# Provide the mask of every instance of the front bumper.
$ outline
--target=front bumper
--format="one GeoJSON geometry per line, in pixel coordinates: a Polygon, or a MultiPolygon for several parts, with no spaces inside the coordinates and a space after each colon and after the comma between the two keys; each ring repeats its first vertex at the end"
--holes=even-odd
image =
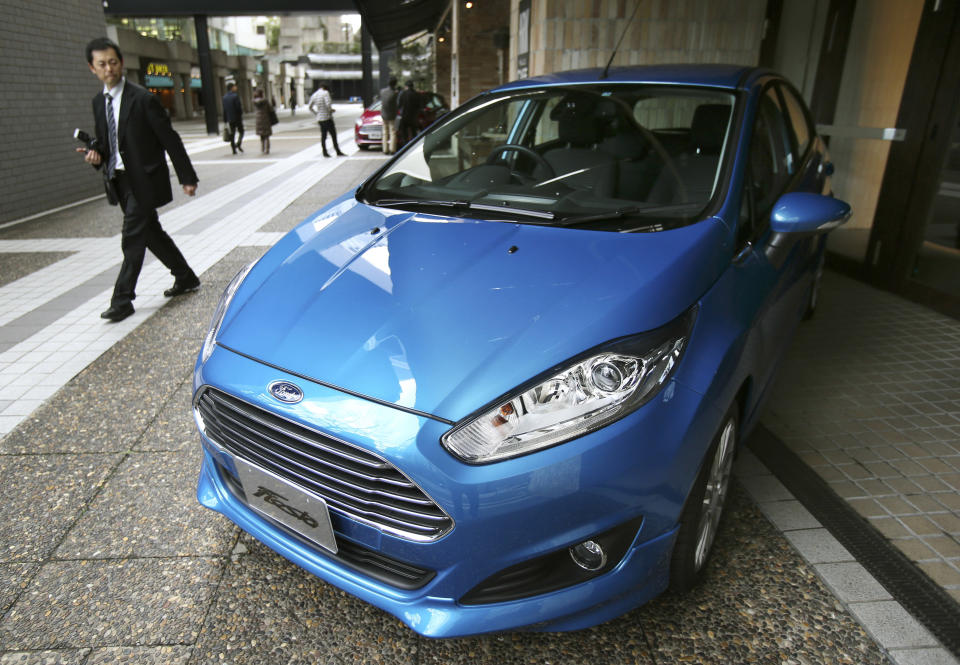
{"type": "Polygon", "coordinates": [[[380,133],[369,131],[366,126],[359,129],[355,129],[355,141],[357,145],[361,145],[378,146],[382,144],[382,130],[381,126],[376,126],[380,133]]]}
{"type": "Polygon", "coordinates": [[[232,477],[229,455],[203,434],[204,456],[197,494],[202,505],[220,512],[270,548],[324,580],[392,614],[420,634],[431,637],[452,637],[522,628],[530,630],[573,630],[596,625],[646,602],[666,588],[676,521],[700,456],[683,441],[702,439],[711,419],[700,412],[701,397],[676,385],[634,414],[598,432],[535,454],[485,466],[468,466],[456,460],[440,447],[439,436],[450,427],[435,420],[371,402],[298,378],[218,347],[195,375],[195,390],[210,386],[262,408],[377,453],[409,477],[453,519],[454,529],[430,542],[412,542],[331,512],[336,538],[429,571],[425,584],[407,590],[381,580],[331,555],[249,508],[232,477]],[[561,550],[641,516],[644,521],[621,559],[610,571],[584,582],[538,595],[485,604],[463,604],[459,600],[483,581],[512,566],[561,550]],[[264,387],[277,380],[295,381],[304,391],[301,403],[287,406],[271,398],[264,387]],[[637,432],[655,432],[650,441],[638,440],[637,432]]]}

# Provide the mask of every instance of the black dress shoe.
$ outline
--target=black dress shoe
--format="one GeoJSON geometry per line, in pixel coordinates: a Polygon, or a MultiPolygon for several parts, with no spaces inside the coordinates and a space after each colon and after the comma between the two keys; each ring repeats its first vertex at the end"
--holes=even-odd
{"type": "Polygon", "coordinates": [[[107,310],[100,314],[101,318],[114,322],[118,322],[132,315],[135,311],[131,303],[124,306],[112,306],[107,310]]]}
{"type": "Polygon", "coordinates": [[[200,280],[195,275],[192,279],[181,281],[177,280],[172,287],[164,291],[164,296],[169,297],[173,297],[197,290],[201,284],[200,280]]]}
{"type": "Polygon", "coordinates": [[[337,151],[339,152],[335,153],[338,155],[336,156],[346,156],[345,153],[337,151]]]}

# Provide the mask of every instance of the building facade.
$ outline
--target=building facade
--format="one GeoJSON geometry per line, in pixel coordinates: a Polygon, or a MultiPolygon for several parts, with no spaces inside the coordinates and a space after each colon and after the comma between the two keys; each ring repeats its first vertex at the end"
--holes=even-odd
{"type": "Polygon", "coordinates": [[[72,138],[75,127],[92,131],[91,99],[100,88],[100,83],[90,72],[85,61],[84,48],[89,39],[105,33],[105,22],[101,4],[96,0],[79,0],[65,13],[62,3],[55,0],[37,0],[28,4],[17,0],[0,0],[0,41],[4,53],[0,61],[0,79],[3,83],[4,113],[0,114],[0,130],[5,139],[0,144],[0,224],[103,193],[100,175],[84,164],[74,149],[78,143],[72,138]]]}

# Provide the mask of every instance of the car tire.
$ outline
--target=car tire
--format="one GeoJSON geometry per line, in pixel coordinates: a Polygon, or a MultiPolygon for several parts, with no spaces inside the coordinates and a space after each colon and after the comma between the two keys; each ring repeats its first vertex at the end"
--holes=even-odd
{"type": "Polygon", "coordinates": [[[357,146],[359,149],[365,151],[369,149],[369,146],[365,144],[359,144],[358,142],[357,146]]]}
{"type": "Polygon", "coordinates": [[[670,583],[672,589],[681,592],[688,591],[701,582],[716,537],[731,481],[731,471],[738,441],[739,427],[737,409],[735,404],[727,413],[706,454],[699,473],[681,514],[679,529],[671,560],[670,583]]]}

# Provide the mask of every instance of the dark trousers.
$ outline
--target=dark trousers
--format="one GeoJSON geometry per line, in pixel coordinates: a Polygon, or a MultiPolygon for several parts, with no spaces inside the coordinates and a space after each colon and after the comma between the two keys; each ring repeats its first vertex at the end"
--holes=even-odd
{"type": "Polygon", "coordinates": [[[124,214],[121,243],[123,261],[116,281],[111,303],[112,307],[125,307],[136,297],[135,288],[145,257],[145,252],[148,248],[170,271],[177,281],[189,281],[194,277],[194,273],[172,239],[161,227],[156,209],[139,205],[134,195],[127,176],[123,173],[118,173],[113,180],[121,208],[124,214]]]}
{"type": "Polygon", "coordinates": [[[244,134],[244,128],[241,120],[240,122],[233,122],[229,123],[230,131],[232,152],[235,154],[241,146],[244,134]]]}
{"type": "Polygon", "coordinates": [[[328,156],[326,145],[326,141],[328,134],[331,136],[334,151],[338,154],[341,152],[338,144],[335,124],[332,118],[328,120],[319,121],[319,124],[321,132],[321,142],[323,149],[323,155],[328,156]]]}
{"type": "Polygon", "coordinates": [[[398,148],[411,140],[418,134],[419,130],[416,118],[404,120],[402,117],[397,119],[397,144],[398,148]]]}

